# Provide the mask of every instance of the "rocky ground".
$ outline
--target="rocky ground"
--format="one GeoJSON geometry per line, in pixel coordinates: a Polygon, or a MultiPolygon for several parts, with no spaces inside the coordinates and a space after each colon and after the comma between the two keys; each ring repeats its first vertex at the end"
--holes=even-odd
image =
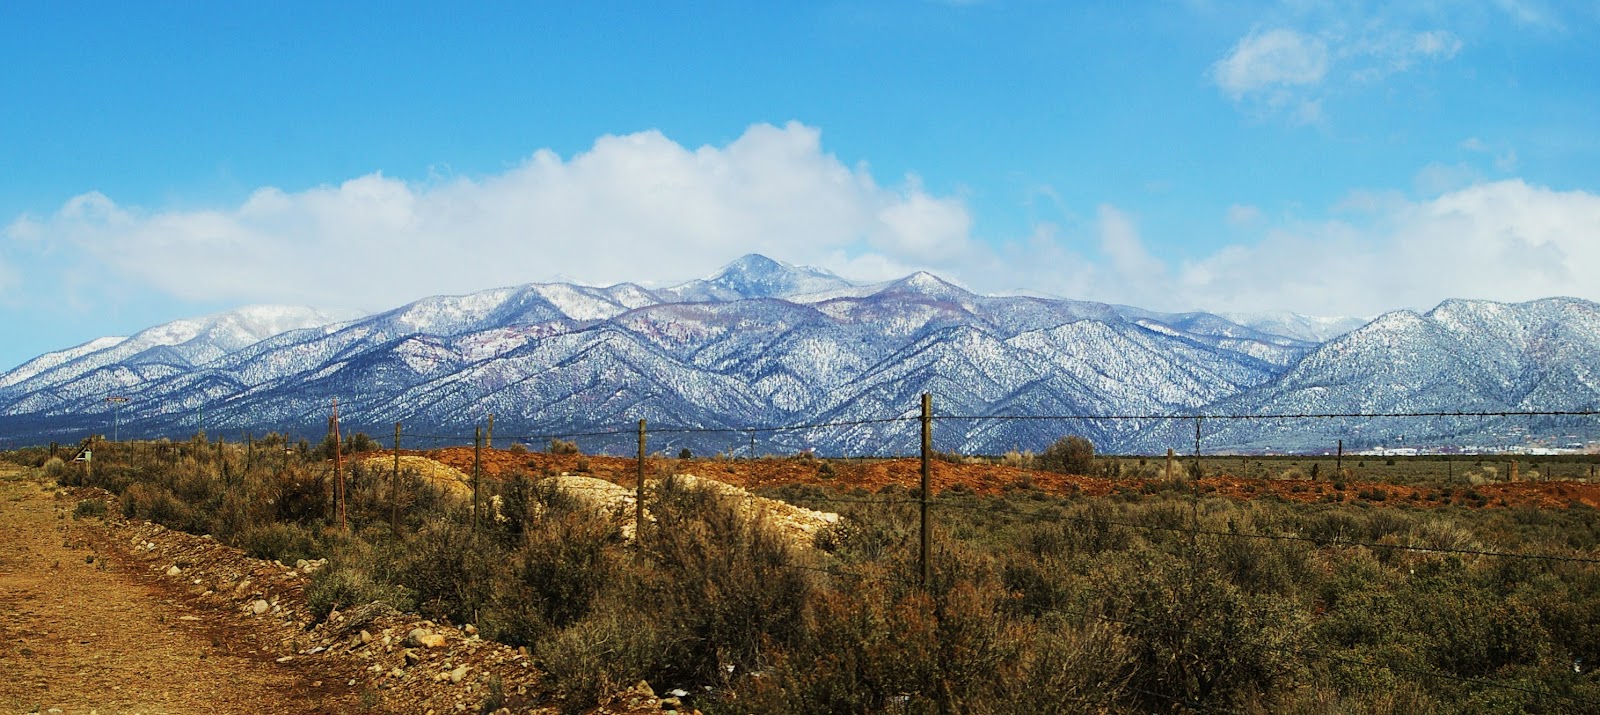
{"type": "MultiPolygon", "coordinates": [[[[120,518],[111,495],[91,489],[62,489],[30,477],[9,464],[0,466],[0,672],[0,711],[30,713],[352,713],[557,712],[559,707],[539,690],[539,674],[524,652],[480,639],[472,626],[433,623],[378,607],[356,605],[315,624],[302,593],[317,562],[286,565],[254,559],[210,539],[120,518]],[[97,510],[94,502],[107,505],[104,518],[90,515],[97,510]]],[[[677,704],[672,698],[659,698],[643,683],[614,697],[593,713],[639,715],[662,712],[677,704]]]]}

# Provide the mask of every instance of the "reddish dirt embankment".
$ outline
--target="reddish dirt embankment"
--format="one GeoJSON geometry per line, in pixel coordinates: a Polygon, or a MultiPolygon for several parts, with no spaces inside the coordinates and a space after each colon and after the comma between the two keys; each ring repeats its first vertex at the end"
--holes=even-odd
{"type": "MultiPolygon", "coordinates": [[[[1346,480],[1342,482],[1245,478],[1224,474],[1200,480],[1199,490],[1241,500],[1272,495],[1292,502],[1362,501],[1376,505],[1566,508],[1577,504],[1600,509],[1600,484],[1569,481],[1499,483],[1474,487],[1444,488],[1416,487],[1346,480]]],[[[815,484],[846,491],[859,488],[875,492],[889,485],[911,488],[920,484],[920,460],[912,458],[881,460],[822,460],[795,458],[772,458],[752,460],[678,459],[651,456],[646,462],[647,479],[671,473],[695,474],[749,489],[797,484],[815,484]]],[[[1159,480],[1074,476],[999,465],[963,464],[937,459],[930,464],[930,479],[935,493],[959,487],[981,494],[995,494],[1025,486],[1054,494],[1108,495],[1120,491],[1151,491],[1170,486],[1159,480]]],[[[536,477],[542,474],[583,472],[627,486],[636,483],[636,460],[627,458],[483,449],[479,468],[483,479],[502,479],[515,471],[536,477]]],[[[475,449],[462,447],[401,454],[424,455],[471,475],[475,449]]]]}

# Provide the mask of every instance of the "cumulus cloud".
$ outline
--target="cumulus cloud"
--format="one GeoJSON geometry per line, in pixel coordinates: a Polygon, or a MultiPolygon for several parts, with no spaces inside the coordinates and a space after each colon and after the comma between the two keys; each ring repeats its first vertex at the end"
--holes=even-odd
{"type": "Polygon", "coordinates": [[[1260,243],[1229,248],[1178,267],[1177,282],[1185,299],[1214,310],[1261,310],[1275,307],[1307,313],[1367,315],[1400,307],[1428,308],[1449,297],[1521,301],[1561,294],[1600,300],[1591,276],[1600,271],[1600,195],[1582,191],[1558,191],[1513,180],[1472,184],[1420,202],[1389,198],[1358,219],[1276,227],[1260,243]]]}
{"type": "Polygon", "coordinates": [[[155,211],[122,205],[96,192],[73,198],[48,218],[20,218],[4,230],[11,250],[53,254],[64,270],[128,280],[189,300],[307,303],[335,307],[386,308],[424,295],[465,292],[552,278],[559,273],[590,283],[699,277],[741,253],[761,252],[801,262],[850,264],[847,256],[876,255],[855,263],[922,267],[959,259],[971,252],[970,217],[961,200],[928,194],[912,176],[898,186],[880,186],[864,166],[850,167],[822,150],[819,130],[793,122],[784,126],[756,125],[725,146],[685,147],[654,131],[600,138],[589,150],[567,159],[543,150],[503,174],[415,184],[378,173],[296,192],[263,187],[237,206],[209,210],[155,211]]]}
{"type": "Polygon", "coordinates": [[[1321,82],[1327,71],[1328,49],[1324,40],[1287,28],[1277,28],[1263,32],[1254,32],[1239,41],[1228,54],[1212,66],[1212,77],[1221,89],[1237,100],[1254,93],[1269,92],[1288,86],[1311,85],[1321,82]]]}
{"type": "Polygon", "coordinates": [[[1136,213],[1110,204],[1064,226],[1040,222],[1029,235],[1008,241],[974,240],[972,216],[959,198],[931,194],[912,176],[891,187],[879,184],[864,166],[848,166],[823,150],[817,129],[759,124],[725,146],[684,147],[655,132],[605,137],[570,159],[542,151],[500,175],[414,184],[377,173],[298,192],[264,187],[236,205],[206,210],[149,211],[91,192],[68,200],[51,216],[20,218],[4,228],[0,251],[0,301],[15,309],[37,295],[87,308],[154,290],[182,299],[215,303],[277,302],[336,308],[385,309],[428,295],[462,293],[565,276],[587,283],[681,280],[705,275],[747,251],[825,267],[857,280],[884,280],[927,268],[983,293],[1029,292],[1137,305],[1160,310],[1290,310],[1313,314],[1370,314],[1397,307],[1425,308],[1451,297],[1521,300],[1560,294],[1600,299],[1591,277],[1600,271],[1600,196],[1584,191],[1560,191],[1512,180],[1490,182],[1445,165],[1419,171],[1420,199],[1397,192],[1353,192],[1317,222],[1276,219],[1249,205],[1228,206],[1218,223],[1249,227],[1260,239],[1185,258],[1146,247],[1136,213]]]}

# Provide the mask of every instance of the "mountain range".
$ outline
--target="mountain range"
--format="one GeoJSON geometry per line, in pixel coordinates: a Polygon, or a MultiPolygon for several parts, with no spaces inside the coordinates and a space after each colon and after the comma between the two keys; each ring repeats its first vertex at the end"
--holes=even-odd
{"type": "MultiPolygon", "coordinates": [[[[1122,305],[1026,296],[981,296],[925,272],[866,286],[824,271],[750,255],[707,278],[665,288],[532,284],[458,296],[432,296],[386,312],[351,318],[304,308],[258,307],[161,325],[125,338],[103,338],[36,358],[0,375],[0,434],[19,442],[78,439],[89,432],[141,437],[280,432],[319,438],[336,398],[346,427],[386,436],[401,421],[411,448],[463,443],[493,413],[497,441],[541,444],[551,436],[575,436],[586,450],[632,451],[638,418],[652,424],[651,449],[771,453],[890,454],[914,452],[919,439],[916,421],[873,421],[916,414],[920,393],[934,394],[936,448],[975,453],[1041,449],[1062,434],[1084,434],[1109,452],[1192,450],[1195,414],[1266,415],[1333,413],[1584,411],[1600,408],[1600,305],[1564,297],[1517,304],[1449,300],[1426,314],[1400,310],[1368,320],[1275,314],[1160,313],[1122,305]],[[818,422],[831,425],[806,429],[750,430],[818,422]]],[[[1215,451],[1319,451],[1343,438],[1347,447],[1587,445],[1596,441],[1595,417],[1430,418],[1416,419],[1225,419],[1203,424],[1204,449],[1215,451]]]]}

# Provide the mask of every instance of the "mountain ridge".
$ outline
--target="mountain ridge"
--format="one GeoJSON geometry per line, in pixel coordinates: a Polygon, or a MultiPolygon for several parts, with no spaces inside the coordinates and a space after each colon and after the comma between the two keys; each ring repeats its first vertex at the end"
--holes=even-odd
{"type": "MultiPolygon", "coordinates": [[[[1432,405],[1600,405],[1600,378],[1588,368],[1600,354],[1600,306],[1570,297],[1516,304],[1447,300],[1427,313],[1394,311],[1322,342],[1267,329],[1296,321],[1277,313],[1248,325],[1211,312],[1161,313],[1127,306],[1026,296],[984,296],[923,272],[876,284],[855,284],[828,272],[750,254],[707,278],[653,291],[628,282],[602,287],[530,283],[457,296],[432,296],[372,315],[344,319],[308,309],[247,310],[164,324],[125,338],[106,338],[40,356],[0,376],[0,430],[30,438],[69,438],[105,423],[111,394],[132,398],[121,410],[122,434],[179,435],[203,425],[208,429],[317,434],[333,397],[351,423],[373,428],[400,422],[437,433],[463,432],[493,412],[503,433],[522,436],[613,428],[643,417],[655,424],[703,430],[818,422],[853,422],[906,413],[921,392],[934,391],[944,415],[1191,414],[1206,410],[1266,411],[1292,406],[1384,406],[1386,412],[1432,405]]],[[[1042,447],[1052,437],[1074,430],[1088,433],[1106,449],[1161,451],[1173,429],[1135,420],[967,421],[944,428],[941,439],[966,452],[1042,447]]],[[[857,453],[906,449],[916,438],[902,423],[769,434],[768,449],[810,448],[857,453]]],[[[1284,426],[1230,426],[1212,430],[1213,449],[1261,449],[1286,446],[1284,426]]],[[[1357,439],[1387,443],[1396,429],[1441,439],[1472,436],[1466,425],[1434,429],[1386,428],[1357,439]]],[[[719,444],[725,435],[686,433],[668,440],[701,450],[719,444]]],[[[1337,321],[1300,317],[1301,328],[1334,331],[1337,321]]],[[[621,435],[596,447],[625,449],[621,435]]]]}

